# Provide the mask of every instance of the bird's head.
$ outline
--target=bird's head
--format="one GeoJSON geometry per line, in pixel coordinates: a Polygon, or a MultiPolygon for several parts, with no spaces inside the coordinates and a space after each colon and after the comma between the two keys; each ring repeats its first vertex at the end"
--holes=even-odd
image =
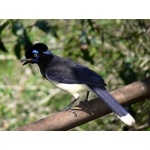
{"type": "Polygon", "coordinates": [[[28,49],[25,54],[25,58],[20,61],[25,63],[22,64],[25,65],[29,63],[39,63],[39,62],[43,60],[41,59],[45,57],[44,56],[48,55],[52,55],[52,54],[48,49],[48,48],[45,44],[41,43],[37,43],[35,44],[28,49]]]}

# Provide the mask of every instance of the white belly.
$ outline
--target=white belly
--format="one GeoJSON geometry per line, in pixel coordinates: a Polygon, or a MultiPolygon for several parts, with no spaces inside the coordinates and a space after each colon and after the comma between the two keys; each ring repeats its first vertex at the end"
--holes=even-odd
{"type": "Polygon", "coordinates": [[[89,89],[86,85],[82,84],[69,84],[61,83],[53,82],[56,86],[63,90],[72,93],[70,92],[75,92],[88,91],[89,89]]]}
{"type": "Polygon", "coordinates": [[[90,89],[88,88],[89,87],[83,84],[70,84],[60,83],[52,81],[51,82],[59,88],[65,91],[70,93],[71,94],[77,99],[79,98],[79,92],[86,91],[90,91],[90,89]]]}

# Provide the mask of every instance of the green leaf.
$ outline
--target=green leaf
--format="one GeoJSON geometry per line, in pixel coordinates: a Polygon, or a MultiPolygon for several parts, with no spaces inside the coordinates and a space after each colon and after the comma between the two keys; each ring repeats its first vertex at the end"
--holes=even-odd
{"type": "Polygon", "coordinates": [[[35,26],[39,28],[41,30],[46,33],[49,33],[56,38],[58,38],[57,32],[56,31],[56,27],[54,26],[50,26],[47,21],[43,20],[38,20],[35,24],[35,26]]]}
{"type": "Polygon", "coordinates": [[[8,19],[5,23],[0,26],[0,33],[3,31],[10,22],[8,19]]]}
{"type": "Polygon", "coordinates": [[[2,40],[0,38],[0,50],[4,52],[8,52],[2,40]]]}
{"type": "Polygon", "coordinates": [[[20,59],[21,57],[21,47],[19,43],[17,43],[14,47],[14,52],[17,58],[20,59]]]}
{"type": "Polygon", "coordinates": [[[20,20],[16,20],[13,24],[12,28],[12,32],[16,35],[18,36],[22,36],[24,33],[24,28],[22,22],[20,20]]]}

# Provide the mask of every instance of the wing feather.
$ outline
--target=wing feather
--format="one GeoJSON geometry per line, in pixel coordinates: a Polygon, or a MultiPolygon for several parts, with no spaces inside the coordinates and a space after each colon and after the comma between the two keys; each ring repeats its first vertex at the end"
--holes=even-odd
{"type": "Polygon", "coordinates": [[[106,86],[105,82],[104,81],[100,75],[90,69],[75,62],[69,59],[64,58],[56,56],[55,57],[55,58],[49,65],[48,69],[46,71],[46,76],[48,80],[52,80],[56,82],[62,83],[73,84],[84,84],[91,85],[102,86],[106,86]]]}

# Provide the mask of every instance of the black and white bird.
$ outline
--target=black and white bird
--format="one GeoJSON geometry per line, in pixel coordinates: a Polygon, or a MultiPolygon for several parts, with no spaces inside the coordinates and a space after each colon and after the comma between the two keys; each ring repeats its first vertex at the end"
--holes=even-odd
{"type": "Polygon", "coordinates": [[[79,99],[79,92],[84,91],[88,92],[87,93],[86,100],[88,99],[89,92],[94,92],[111,110],[126,124],[130,126],[132,126],[135,122],[134,118],[122,107],[114,97],[109,94],[105,87],[106,85],[104,81],[100,75],[86,67],[78,63],[73,61],[70,59],[57,56],[52,53],[45,44],[41,43],[36,43],[38,44],[35,44],[26,51],[25,56],[25,58],[20,62],[24,62],[23,65],[24,65],[28,63],[35,63],[39,66],[41,74],[48,80],[58,87],[59,88],[69,93],[74,96],[74,101],[67,107],[70,108],[75,101],[79,99]]]}

